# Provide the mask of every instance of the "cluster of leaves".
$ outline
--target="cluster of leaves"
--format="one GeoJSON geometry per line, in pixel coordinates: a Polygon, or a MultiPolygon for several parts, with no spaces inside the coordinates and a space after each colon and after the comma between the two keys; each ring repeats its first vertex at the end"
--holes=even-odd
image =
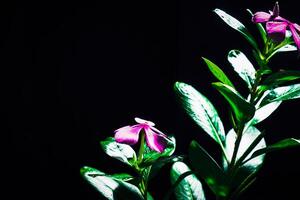
{"type": "Polygon", "coordinates": [[[202,94],[190,85],[180,82],[175,83],[174,88],[184,108],[188,114],[219,146],[222,154],[222,161],[216,161],[196,140],[190,143],[188,154],[188,160],[189,166],[184,162],[182,156],[172,156],[175,150],[175,139],[172,137],[165,151],[160,153],[151,150],[143,143],[145,151],[139,156],[129,145],[116,142],[114,138],[108,138],[100,143],[106,154],[117,159],[133,168],[136,174],[121,173],[109,175],[90,167],[82,167],[81,172],[83,177],[108,199],[130,199],[154,199],[147,189],[148,183],[166,163],[172,163],[170,174],[172,187],[166,194],[165,199],[170,198],[173,193],[177,200],[186,199],[206,200],[201,181],[206,183],[218,199],[235,199],[254,182],[257,173],[264,162],[265,155],[271,152],[300,145],[300,140],[289,138],[284,139],[268,146],[264,138],[265,132],[258,129],[256,125],[268,117],[280,106],[283,101],[300,98],[300,84],[294,84],[295,80],[300,80],[300,71],[285,70],[274,72],[268,65],[271,58],[277,53],[298,50],[293,44],[289,33],[283,42],[275,44],[270,40],[262,24],[256,24],[264,43],[262,51],[255,39],[241,22],[220,9],[215,9],[214,12],[228,25],[239,32],[250,44],[253,50],[253,56],[256,62],[254,66],[241,50],[231,50],[228,54],[228,60],[234,70],[246,84],[250,93],[245,97],[241,95],[234,84],[218,66],[207,58],[202,58],[217,81],[211,84],[224,98],[230,107],[230,112],[232,127],[226,134],[221,118],[212,103],[202,94]],[[141,161],[136,157],[142,157],[141,161]]]}
{"type": "Polygon", "coordinates": [[[149,199],[153,199],[149,191],[145,190],[147,186],[146,185],[158,172],[165,164],[182,160],[182,157],[178,156],[172,156],[176,147],[175,137],[171,137],[165,150],[161,153],[151,150],[145,144],[141,162],[137,159],[137,155],[133,148],[129,145],[116,142],[114,137],[109,137],[105,140],[100,142],[103,151],[108,155],[122,162],[132,168],[135,174],[124,173],[108,174],[94,168],[85,166],[86,167],[81,168],[81,173],[84,178],[99,191],[102,195],[108,199],[124,199],[124,197],[131,199],[137,199],[141,200],[146,198],[149,199]]]}
{"type": "MultiPolygon", "coordinates": [[[[249,95],[245,98],[239,93],[234,85],[222,70],[214,63],[206,58],[202,58],[210,71],[219,82],[212,83],[212,87],[216,88],[228,103],[231,109],[231,114],[232,128],[226,135],[222,121],[219,116],[217,111],[211,102],[202,94],[190,85],[180,82],[176,82],[174,87],[184,108],[190,117],[219,145],[222,152],[223,161],[220,165],[208,152],[195,141],[192,141],[189,148],[189,157],[192,168],[199,179],[204,180],[217,197],[225,199],[233,199],[239,196],[248,186],[254,182],[256,174],[261,167],[264,161],[265,154],[274,151],[300,145],[300,140],[292,138],[287,138],[270,145],[267,145],[264,138],[265,133],[257,129],[256,125],[271,115],[280,105],[283,101],[298,98],[300,97],[300,84],[288,84],[300,78],[300,71],[283,70],[274,73],[268,65],[269,61],[276,53],[297,50],[289,36],[281,43],[275,45],[269,52],[261,51],[255,39],[241,22],[220,9],[215,9],[214,12],[228,25],[242,34],[245,39],[249,42],[253,49],[253,54],[256,61],[255,67],[241,51],[237,50],[230,50],[227,57],[234,70],[246,84],[249,90],[249,95]]],[[[258,29],[262,37],[265,47],[270,45],[270,41],[262,24],[257,24],[258,29]]],[[[199,195],[195,199],[205,199],[202,193],[193,191],[199,195]]],[[[248,10],[251,15],[253,14],[248,10]]]]}

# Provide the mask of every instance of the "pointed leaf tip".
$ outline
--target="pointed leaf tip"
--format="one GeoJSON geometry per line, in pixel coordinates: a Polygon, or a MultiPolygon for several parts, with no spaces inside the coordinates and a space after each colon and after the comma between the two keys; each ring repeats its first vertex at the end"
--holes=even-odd
{"type": "Polygon", "coordinates": [[[217,8],[212,11],[215,13],[228,25],[242,34],[247,41],[251,44],[254,49],[258,52],[260,51],[256,42],[254,38],[242,23],[235,18],[223,11],[223,10],[217,8]]]}
{"type": "Polygon", "coordinates": [[[240,77],[246,82],[249,89],[251,89],[253,84],[254,84],[256,78],[255,73],[256,75],[256,70],[248,59],[241,51],[237,50],[231,50],[228,54],[228,60],[240,77]]]}
{"type": "Polygon", "coordinates": [[[230,86],[234,88],[233,84],[232,83],[223,71],[214,63],[208,59],[204,57],[202,57],[202,58],[208,67],[209,69],[216,78],[223,83],[230,86]]]}
{"type": "Polygon", "coordinates": [[[194,121],[219,144],[222,145],[222,143],[225,139],[225,133],[223,125],[221,120],[215,108],[211,102],[203,95],[190,85],[183,83],[175,82],[175,91],[180,98],[183,107],[194,121]]]}

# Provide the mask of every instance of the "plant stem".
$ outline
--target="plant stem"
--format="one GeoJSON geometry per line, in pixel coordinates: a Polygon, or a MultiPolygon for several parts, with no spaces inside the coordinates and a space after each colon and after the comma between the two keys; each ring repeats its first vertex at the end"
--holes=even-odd
{"type": "Polygon", "coordinates": [[[142,162],[143,158],[144,150],[146,149],[144,148],[145,144],[144,146],[145,140],[145,135],[144,131],[141,131],[141,139],[139,151],[137,163],[140,164],[142,162]]]}
{"type": "Polygon", "coordinates": [[[240,143],[242,138],[244,127],[246,125],[242,124],[238,129],[236,135],[237,133],[237,139],[236,139],[233,153],[229,167],[229,172],[230,172],[234,169],[235,163],[235,162],[237,155],[240,143]]]}
{"type": "MultiPolygon", "coordinates": [[[[243,133],[245,128],[246,123],[241,123],[243,124],[239,124],[236,131],[237,137],[234,148],[233,154],[230,162],[228,174],[229,174],[230,182],[233,181],[235,175],[237,170],[238,170],[240,164],[239,159],[237,162],[237,156],[239,148],[242,138],[243,133]]],[[[250,92],[250,103],[253,105],[257,97],[257,89],[261,80],[261,74],[257,73],[256,76],[256,78],[250,92]]]]}
{"type": "Polygon", "coordinates": [[[149,170],[147,169],[141,169],[139,166],[139,164],[141,164],[143,160],[143,156],[145,149],[145,132],[143,131],[141,131],[141,138],[139,151],[137,161],[137,170],[141,178],[141,180],[139,184],[139,188],[145,200],[147,200],[147,192],[148,180],[149,172],[151,168],[149,170]],[[145,170],[147,170],[146,174],[145,171],[145,170]]]}
{"type": "Polygon", "coordinates": [[[142,174],[144,183],[144,196],[145,200],[147,200],[148,196],[147,193],[148,195],[148,183],[149,175],[151,170],[151,166],[150,166],[146,169],[144,170],[146,170],[145,173],[142,174]]]}

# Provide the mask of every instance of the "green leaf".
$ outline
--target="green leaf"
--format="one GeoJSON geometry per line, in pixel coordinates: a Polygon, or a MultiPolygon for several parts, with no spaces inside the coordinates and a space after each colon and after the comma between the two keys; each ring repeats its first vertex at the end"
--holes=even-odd
{"type": "Polygon", "coordinates": [[[118,174],[113,174],[109,176],[112,177],[112,178],[124,181],[129,181],[135,178],[131,175],[126,173],[116,173],[118,174]]]}
{"type": "Polygon", "coordinates": [[[295,85],[284,86],[280,87],[267,91],[266,90],[267,94],[265,97],[262,101],[261,105],[265,105],[272,102],[278,101],[282,101],[299,98],[300,96],[300,84],[293,84],[295,85]]]}
{"type": "Polygon", "coordinates": [[[225,12],[219,9],[215,9],[214,12],[228,25],[242,34],[245,38],[253,47],[256,51],[259,51],[258,45],[253,37],[242,23],[235,18],[231,16],[225,12]]]}
{"type": "Polygon", "coordinates": [[[230,86],[234,88],[233,84],[232,83],[223,71],[215,64],[209,60],[203,57],[202,57],[205,62],[207,65],[209,69],[216,78],[223,83],[230,86]]]}
{"type": "Polygon", "coordinates": [[[241,123],[245,123],[249,121],[254,116],[255,112],[255,107],[251,104],[249,103],[232,88],[231,87],[219,82],[211,84],[214,86],[212,87],[214,87],[223,95],[230,105],[234,113],[237,120],[241,123]]]}
{"type": "Polygon", "coordinates": [[[189,147],[189,155],[191,163],[193,167],[199,176],[205,180],[205,181],[214,193],[218,196],[223,196],[223,197],[227,196],[227,195],[229,191],[226,182],[226,176],[224,172],[213,158],[195,141],[192,141],[189,147]]]}
{"type": "MultiPolygon", "coordinates": [[[[256,23],[256,25],[259,31],[264,43],[268,42],[267,41],[267,34],[262,24],[260,23],[256,23]]],[[[251,17],[253,17],[253,14],[251,10],[249,9],[246,10],[250,13],[251,17]]]]}
{"type": "MultiPolygon", "coordinates": [[[[117,180],[125,181],[129,181],[135,178],[131,175],[126,173],[117,173],[115,174],[110,175],[106,175],[104,176],[110,177],[117,180]]],[[[103,173],[93,173],[88,176],[96,177],[98,176],[102,176],[105,174],[103,173]]]]}
{"type": "Polygon", "coordinates": [[[234,69],[242,79],[246,82],[249,89],[251,89],[254,83],[256,78],[255,76],[256,72],[255,69],[251,63],[243,53],[238,50],[231,50],[228,54],[228,61],[230,62],[234,69]]]}
{"type": "Polygon", "coordinates": [[[279,48],[275,53],[280,52],[286,52],[293,51],[297,51],[297,47],[293,45],[289,44],[287,44],[284,46],[279,48]]]}
{"type": "Polygon", "coordinates": [[[283,101],[278,101],[270,103],[258,108],[255,113],[255,114],[250,124],[253,125],[254,125],[259,123],[271,115],[279,106],[282,102],[283,101]]]}
{"type": "Polygon", "coordinates": [[[251,162],[252,162],[252,159],[256,159],[256,157],[261,156],[263,154],[271,152],[288,148],[300,146],[300,140],[298,139],[291,138],[287,138],[287,139],[282,140],[274,144],[267,146],[267,147],[256,150],[248,160],[251,160],[246,163],[251,162]]]}
{"type": "MultiPolygon", "coordinates": [[[[236,185],[238,185],[247,177],[251,174],[259,170],[264,161],[264,153],[256,158],[246,163],[240,167],[240,168],[236,176],[234,181],[236,185]]],[[[249,126],[243,133],[239,148],[237,155],[237,160],[240,159],[247,150],[255,140],[261,133],[258,129],[253,126],[249,126]]],[[[236,140],[237,136],[235,130],[231,129],[226,136],[226,144],[225,148],[227,153],[229,156],[229,158],[232,158],[233,153],[236,140]]],[[[262,139],[258,141],[257,140],[258,144],[257,145],[253,147],[253,150],[249,152],[248,156],[244,157],[246,159],[250,158],[256,150],[266,147],[266,143],[264,139],[262,139]]],[[[227,162],[224,161],[223,164],[224,168],[227,169],[227,162]]]]}
{"type": "MultiPolygon", "coordinates": [[[[195,175],[191,174],[183,179],[174,189],[175,196],[177,200],[205,200],[205,197],[201,182],[199,181],[195,175]]],[[[180,176],[186,172],[190,171],[189,167],[184,163],[182,162],[175,162],[172,166],[170,174],[171,181],[172,185],[174,185],[180,176]]]]}
{"type": "Polygon", "coordinates": [[[225,139],[225,133],[223,125],[221,120],[216,110],[210,101],[203,95],[191,86],[187,84],[179,82],[176,82],[174,86],[176,92],[180,98],[184,108],[192,119],[207,133],[218,143],[222,146],[222,143],[225,139]]]}
{"type": "Polygon", "coordinates": [[[152,150],[145,144],[145,148],[143,156],[143,162],[141,166],[145,166],[144,167],[154,164],[153,163],[157,161],[156,160],[160,158],[165,157],[171,156],[174,152],[176,148],[176,142],[175,137],[171,136],[168,136],[168,141],[167,145],[165,149],[162,153],[157,152],[152,150]]]}
{"type": "Polygon", "coordinates": [[[150,193],[148,191],[147,193],[147,200],[154,200],[154,199],[150,193]]]}
{"type": "Polygon", "coordinates": [[[105,140],[100,142],[101,146],[105,153],[112,157],[117,159],[131,166],[133,165],[133,164],[136,160],[136,154],[135,152],[129,145],[125,144],[117,143],[113,137],[109,137],[105,140]]]}
{"type": "MultiPolygon", "coordinates": [[[[261,133],[258,129],[253,126],[249,126],[243,133],[239,148],[237,155],[237,159],[239,159],[244,153],[255,139],[257,136],[261,134],[261,133]]],[[[234,150],[235,143],[237,136],[234,130],[232,129],[231,129],[226,136],[226,144],[225,148],[229,157],[230,158],[231,158],[234,150]]],[[[264,159],[264,155],[260,155],[262,156],[256,158],[256,159],[249,162],[242,167],[249,169],[249,171],[254,171],[261,165],[262,165],[264,159]]],[[[253,152],[259,149],[266,147],[266,144],[264,139],[262,139],[255,147],[252,151],[246,158],[247,160],[253,153],[253,152]]],[[[227,167],[227,163],[225,162],[224,161],[224,165],[225,169],[227,167]]]]}
{"type": "Polygon", "coordinates": [[[81,174],[85,180],[93,186],[105,197],[110,200],[124,199],[125,196],[128,199],[136,200],[140,200],[144,199],[138,188],[134,185],[131,184],[112,177],[96,169],[89,167],[84,167],[80,169],[81,173],[81,174]]]}
{"type": "Polygon", "coordinates": [[[285,71],[280,71],[272,74],[265,79],[262,83],[264,85],[268,86],[268,88],[272,88],[275,86],[281,85],[295,80],[300,79],[300,71],[298,70],[283,70],[285,71]]]}

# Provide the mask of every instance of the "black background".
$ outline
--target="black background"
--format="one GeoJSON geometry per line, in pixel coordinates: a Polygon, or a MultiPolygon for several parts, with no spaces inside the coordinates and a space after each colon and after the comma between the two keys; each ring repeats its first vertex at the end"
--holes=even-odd
{"type": "MultiPolygon", "coordinates": [[[[192,85],[209,98],[217,108],[224,121],[226,131],[230,128],[227,118],[228,109],[222,98],[209,84],[215,80],[201,60],[202,56],[209,58],[219,65],[237,84],[242,93],[246,91],[245,85],[233,71],[226,59],[229,49],[239,49],[250,56],[250,47],[240,34],[224,24],[211,10],[220,8],[236,17],[250,28],[257,37],[256,29],[251,23],[246,8],[256,11],[272,9],[274,1],[246,1],[212,0],[170,1],[120,1],[42,2],[12,2],[1,6],[1,63],[4,100],[3,109],[7,116],[4,136],[10,137],[8,144],[3,141],[6,156],[1,164],[6,168],[2,171],[9,196],[3,199],[99,199],[99,194],[80,177],[79,169],[86,165],[98,168],[107,173],[121,172],[124,166],[103,153],[98,142],[113,135],[113,131],[122,126],[135,123],[133,118],[137,116],[155,122],[158,128],[166,133],[175,135],[177,139],[177,147],[176,154],[186,154],[190,140],[195,139],[215,156],[219,153],[216,145],[183,111],[177,101],[172,88],[175,81],[183,81],[192,85]]],[[[291,149],[268,155],[256,182],[244,195],[241,199],[297,199],[300,174],[300,149],[291,149]]],[[[299,137],[298,116],[300,103],[296,100],[285,103],[269,118],[258,127],[267,131],[266,142],[271,143],[287,137],[299,137]]],[[[296,53],[276,55],[270,65],[276,70],[281,68],[298,69],[299,63],[296,53]]],[[[149,185],[155,198],[160,200],[169,183],[168,169],[164,168],[160,176],[149,185]]],[[[293,1],[281,1],[281,15],[293,21],[300,23],[298,8],[293,1]]]]}

